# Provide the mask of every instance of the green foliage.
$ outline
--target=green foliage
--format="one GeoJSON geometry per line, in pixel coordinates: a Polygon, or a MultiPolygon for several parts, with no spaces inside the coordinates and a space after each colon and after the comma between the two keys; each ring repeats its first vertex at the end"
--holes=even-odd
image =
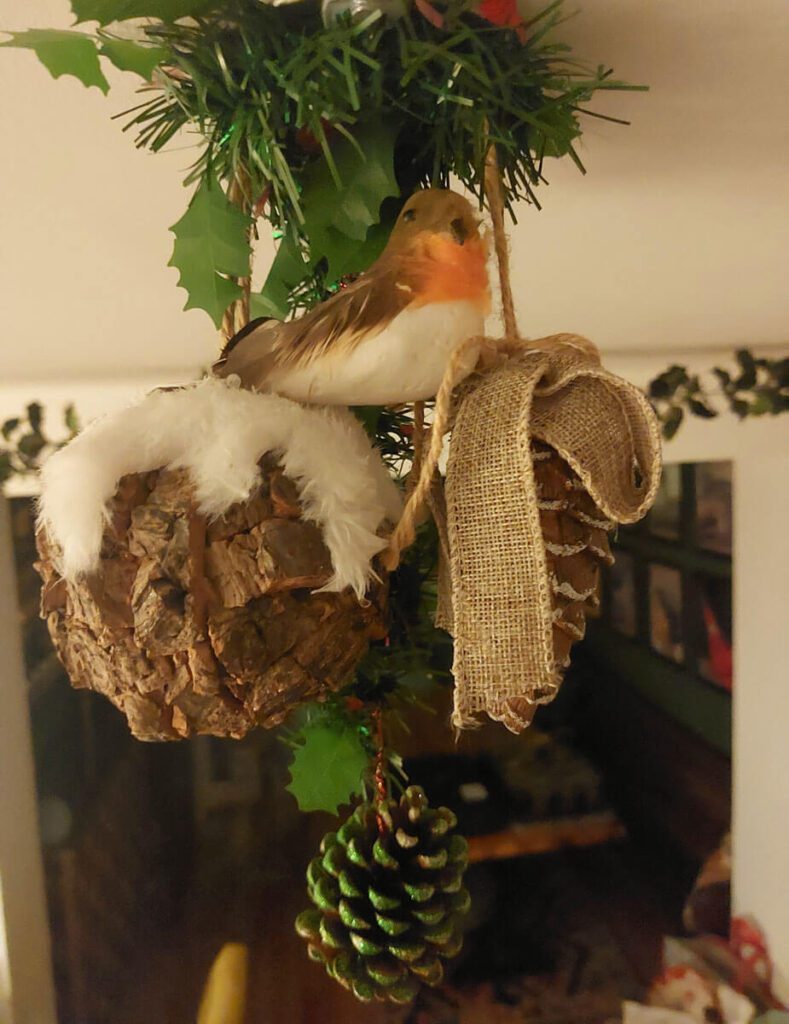
{"type": "Polygon", "coordinates": [[[97,44],[93,39],[79,32],[50,29],[32,29],[24,32],[12,33],[12,39],[0,44],[5,47],[26,48],[34,51],[43,65],[48,69],[55,79],[65,74],[75,77],[87,87],[96,86],[105,94],[109,91],[109,84],[100,67],[97,44]]]}
{"type": "Polygon", "coordinates": [[[14,476],[21,477],[33,475],[37,472],[44,457],[61,446],[79,431],[79,422],[74,408],[71,404],[64,410],[63,421],[68,436],[59,441],[52,441],[45,433],[43,407],[37,402],[31,402],[22,415],[9,418],[0,427],[0,434],[5,445],[0,446],[0,487],[14,476]]]}
{"type": "Polygon", "coordinates": [[[323,709],[319,706],[313,706],[294,743],[294,756],[290,768],[291,780],[287,788],[295,797],[301,810],[306,811],[321,810],[336,814],[339,806],[346,804],[362,791],[363,776],[367,767],[369,756],[368,748],[358,723],[352,719],[337,713],[336,708],[323,709]]]}
{"type": "MultiPolygon", "coordinates": [[[[317,150],[332,165],[338,135],[358,140],[365,125],[381,125],[398,144],[398,181],[405,194],[421,183],[446,184],[452,173],[482,198],[484,156],[491,141],[497,145],[508,206],[520,198],[535,199],[534,188],[544,180],[544,157],[569,154],[580,164],[572,146],[580,131],[580,109],[600,89],[626,88],[604,69],[586,70],[550,34],[561,20],[561,2],[554,2],[526,26],[527,40],[522,44],[511,29],[494,26],[473,13],[472,0],[449,0],[442,29],[434,26],[416,11],[391,24],[376,12],[360,22],[342,20],[325,29],[317,5],[274,6],[254,0],[220,4],[210,15],[189,23],[149,25],[147,35],[170,52],[159,83],[162,92],[135,110],[129,123],[138,133],[138,144],[158,151],[186,124],[198,128],[205,145],[191,177],[199,177],[208,168],[227,181],[242,167],[250,176],[250,202],[268,190],[268,215],[276,227],[304,223],[300,192],[317,150]]],[[[354,224],[353,216],[344,222],[346,231],[354,224]]]]}
{"type": "Polygon", "coordinates": [[[230,202],[217,182],[204,178],[196,191],[184,216],[171,228],[176,238],[170,265],[176,267],[180,273],[179,284],[189,293],[185,309],[200,308],[209,313],[218,327],[223,315],[230,304],[241,295],[241,288],[231,277],[247,277],[250,271],[249,218],[230,202]]]}
{"type": "Polygon", "coordinates": [[[163,48],[149,45],[143,45],[130,40],[114,38],[102,33],[100,51],[101,55],[107,57],[119,70],[136,73],[146,81],[150,80],[155,69],[166,56],[166,52],[163,48]]]}
{"type": "Polygon", "coordinates": [[[166,22],[187,16],[196,16],[204,13],[216,6],[216,0],[71,0],[71,6],[77,22],[96,21],[103,25],[118,21],[144,17],[157,18],[166,22]]]}
{"type": "Polygon", "coordinates": [[[295,308],[295,303],[290,299],[291,294],[309,274],[312,264],[302,251],[302,246],[292,238],[285,236],[281,241],[264,286],[261,292],[250,294],[250,313],[252,317],[263,316],[285,319],[290,311],[295,308]]]}
{"type": "Polygon", "coordinates": [[[323,160],[310,164],[303,175],[301,201],[308,237],[316,240],[327,230],[335,229],[345,235],[358,241],[364,240],[370,227],[379,222],[379,209],[385,197],[398,195],[399,191],[394,172],[394,142],[392,133],[383,126],[370,124],[354,140],[340,139],[323,160]]]}
{"type": "Polygon", "coordinates": [[[252,314],[283,318],[299,309],[310,307],[330,294],[332,284],[344,277],[366,270],[385,247],[391,225],[381,222],[381,206],[386,200],[400,195],[394,172],[394,139],[384,127],[370,125],[360,132],[357,140],[340,139],[332,149],[331,161],[321,156],[305,170],[300,197],[304,220],[300,230],[294,225],[283,237],[261,293],[251,296],[252,314]]]}
{"type": "MultiPolygon", "coordinates": [[[[306,168],[302,178],[301,206],[304,217],[304,230],[313,260],[323,257],[327,260],[329,279],[334,280],[348,273],[366,269],[368,254],[363,255],[360,262],[357,253],[366,241],[371,228],[380,222],[380,208],[386,198],[399,196],[399,188],[394,172],[394,135],[389,127],[371,124],[359,131],[355,140],[341,139],[331,148],[330,156],[315,161],[306,168]]],[[[376,239],[374,244],[378,248],[382,240],[376,239]]]]}
{"type": "MultiPolygon", "coordinates": [[[[741,419],[751,416],[775,415],[789,411],[789,358],[772,359],[756,358],[747,349],[736,352],[737,369],[733,372],[716,366],[711,371],[720,386],[718,396],[724,399],[730,411],[741,419]]],[[[660,420],[664,437],[668,440],[675,436],[685,419],[686,413],[699,418],[710,419],[719,416],[712,392],[704,386],[698,374],[690,374],[685,366],[673,365],[652,380],[648,386],[648,394],[660,420]]]]}

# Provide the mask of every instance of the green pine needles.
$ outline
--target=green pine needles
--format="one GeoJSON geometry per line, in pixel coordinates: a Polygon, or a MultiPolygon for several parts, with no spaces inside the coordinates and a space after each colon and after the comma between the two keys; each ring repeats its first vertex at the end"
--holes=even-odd
{"type": "Polygon", "coordinates": [[[304,221],[299,197],[301,173],[319,151],[339,187],[339,175],[332,157],[332,135],[355,139],[357,127],[365,122],[384,123],[400,137],[398,171],[407,190],[422,184],[446,185],[451,173],[482,199],[484,157],[490,141],[496,142],[508,204],[524,198],[535,201],[535,188],[543,179],[543,158],[568,154],[581,166],[572,144],[580,134],[579,113],[597,90],[628,88],[603,68],[589,70],[569,59],[569,49],[551,36],[561,18],[561,0],[556,1],[526,24],[523,44],[510,29],[494,26],[473,13],[468,0],[451,0],[440,29],[416,12],[391,23],[377,10],[360,22],[344,20],[325,29],[316,3],[274,7],[256,0],[223,4],[188,23],[154,24],[145,29],[149,38],[168,53],[156,81],[159,93],[134,112],[127,126],[137,131],[138,144],[159,151],[186,125],[198,129],[205,143],[192,173],[196,179],[208,169],[228,180],[242,168],[249,176],[253,202],[268,188],[269,216],[275,226],[304,221]]]}
{"type": "Polygon", "coordinates": [[[320,300],[346,276],[365,270],[380,252],[404,198],[420,185],[446,186],[453,175],[484,203],[484,163],[490,145],[495,143],[506,203],[514,220],[514,204],[523,198],[537,204],[537,187],[545,181],[545,158],[568,156],[583,170],[575,145],[581,133],[581,116],[597,91],[634,88],[613,79],[610,69],[581,65],[556,35],[564,14],[559,0],[516,26],[493,23],[484,16],[485,0],[436,0],[430,18],[406,3],[404,16],[391,20],[369,0],[369,15],[324,20],[318,0],[306,0],[278,6],[263,0],[71,0],[77,23],[98,22],[93,31],[53,30],[14,33],[4,45],[32,49],[53,75],[71,74],[106,93],[110,85],[102,70],[109,64],[142,77],[141,104],[118,115],[139,146],[157,152],[191,132],[197,151],[185,182],[198,184],[188,215],[179,222],[173,262],[189,295],[187,306],[205,309],[218,326],[228,305],[240,294],[239,282],[259,216],[269,221],[282,240],[264,290],[250,299],[251,314],[285,317],[320,300]],[[198,254],[183,242],[210,206],[198,225],[206,250],[198,254]],[[244,223],[210,191],[218,184],[246,219],[244,223]],[[228,254],[232,242],[233,260],[214,260],[214,254],[228,254]]]}

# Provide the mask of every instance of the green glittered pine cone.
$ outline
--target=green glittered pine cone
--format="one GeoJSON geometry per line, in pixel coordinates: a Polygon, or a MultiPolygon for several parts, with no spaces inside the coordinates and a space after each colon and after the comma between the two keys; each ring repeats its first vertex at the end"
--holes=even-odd
{"type": "Polygon", "coordinates": [[[308,943],[310,957],[324,964],[328,973],[363,1001],[378,1000],[406,1003],[414,997],[421,982],[436,986],[443,979],[443,960],[457,954],[462,946],[461,922],[471,902],[462,882],[467,863],[467,842],[452,832],[457,820],[448,808],[430,809],[423,789],[412,785],[399,800],[361,804],[337,833],[328,833],[322,841],[319,855],[311,861],[307,873],[309,895],[316,906],[298,916],[295,929],[308,943]]]}

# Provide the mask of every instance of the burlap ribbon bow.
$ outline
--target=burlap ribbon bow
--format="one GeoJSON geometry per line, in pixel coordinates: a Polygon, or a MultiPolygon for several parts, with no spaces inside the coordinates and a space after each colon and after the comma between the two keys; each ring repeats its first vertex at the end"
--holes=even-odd
{"type": "Polygon", "coordinates": [[[453,723],[459,727],[476,724],[484,713],[518,733],[531,721],[535,706],[553,699],[561,679],[552,637],[554,610],[531,451],[532,438],[548,444],[563,458],[604,517],[614,523],[631,523],[642,517],[653,503],[661,473],[661,444],[657,419],[641,390],[602,368],[596,348],[585,338],[565,333],[534,341],[522,340],[517,329],[504,221],[504,200],[493,144],[486,157],[485,192],[489,204],[500,283],[504,339],[470,339],[453,354],[437,394],[426,452],[418,428],[415,437],[414,486],[382,560],[389,570],[397,566],[401,552],[413,542],[421,509],[430,503],[439,531],[444,555],[440,572],[437,623],[455,636],[455,701],[453,723]],[[452,428],[445,493],[436,474],[446,432],[452,428]],[[480,357],[479,370],[461,384],[471,347],[480,357]]]}
{"type": "Polygon", "coordinates": [[[412,542],[420,508],[429,502],[438,527],[442,549],[437,623],[455,637],[455,704],[452,722],[459,727],[476,724],[484,713],[518,733],[531,721],[535,706],[553,699],[561,679],[561,666],[556,663],[552,633],[554,610],[531,451],[532,438],[551,446],[569,466],[606,520],[622,524],[639,520],[652,505],[661,477],[661,447],[658,423],[649,402],[637,387],[602,368],[597,350],[586,338],[565,334],[533,341],[488,341],[488,366],[456,386],[463,352],[459,350],[438,394],[428,449],[419,467],[418,480],[390,542],[388,567],[394,567],[401,551],[412,542]],[[452,429],[444,490],[436,473],[444,434],[452,429]]]}
{"type": "Polygon", "coordinates": [[[529,723],[534,705],[551,700],[560,682],[561,668],[555,664],[552,634],[553,611],[530,447],[532,437],[551,445],[569,463],[602,513],[615,523],[631,523],[641,518],[652,504],[660,479],[661,455],[659,429],[652,409],[641,390],[604,369],[594,348],[586,340],[569,335],[529,344],[522,353],[490,371],[474,375],[462,388],[456,403],[446,476],[446,517],[434,506],[445,549],[437,624],[451,632],[455,639],[455,701],[453,721],[459,728],[476,723],[483,712],[517,733],[529,723]]]}

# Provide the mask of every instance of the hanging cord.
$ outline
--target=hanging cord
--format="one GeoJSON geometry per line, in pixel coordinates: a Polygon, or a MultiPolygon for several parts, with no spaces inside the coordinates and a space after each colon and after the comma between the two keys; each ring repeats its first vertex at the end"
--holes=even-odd
{"type": "Polygon", "coordinates": [[[388,804],[388,783],[386,771],[386,760],[383,715],[381,706],[374,709],[371,716],[375,727],[375,736],[376,750],[374,766],[374,779],[376,807],[376,821],[380,836],[386,835],[387,827],[381,810],[388,804]]]}
{"type": "MultiPolygon", "coordinates": [[[[249,322],[250,312],[251,276],[236,279],[242,291],[241,296],[231,304],[224,313],[220,330],[225,343],[229,340],[249,322]]],[[[243,167],[238,167],[230,185],[227,195],[229,200],[246,214],[250,214],[250,190],[249,175],[243,167]]],[[[251,224],[247,233],[251,240],[252,229],[251,224]]]]}
{"type": "Polygon", "coordinates": [[[426,434],[424,401],[415,401],[413,407],[413,445],[414,453],[411,467],[406,484],[406,494],[410,495],[417,483],[419,476],[423,457],[426,434]]]}
{"type": "Polygon", "coordinates": [[[504,224],[504,199],[495,146],[490,144],[485,163],[485,192],[488,202],[493,228],[494,245],[499,275],[502,312],[505,331],[505,341],[516,344],[519,339],[511,282],[508,240],[504,224]]]}
{"type": "Polygon", "coordinates": [[[426,447],[420,437],[421,466],[417,462],[416,444],[413,473],[416,481],[412,486],[400,519],[381,558],[383,566],[390,572],[397,568],[402,552],[414,542],[419,519],[428,500],[443,447],[443,439],[451,424],[453,391],[467,375],[467,355],[471,349],[480,349],[482,361],[496,360],[508,352],[516,351],[524,345],[519,337],[511,285],[508,244],[504,223],[504,201],[495,148],[491,143],[485,163],[485,191],[491,215],[495,250],[500,281],[502,312],[505,330],[505,339],[472,337],[460,344],[454,351],[445,370],[436,398],[432,425],[428,433],[426,447]]]}

